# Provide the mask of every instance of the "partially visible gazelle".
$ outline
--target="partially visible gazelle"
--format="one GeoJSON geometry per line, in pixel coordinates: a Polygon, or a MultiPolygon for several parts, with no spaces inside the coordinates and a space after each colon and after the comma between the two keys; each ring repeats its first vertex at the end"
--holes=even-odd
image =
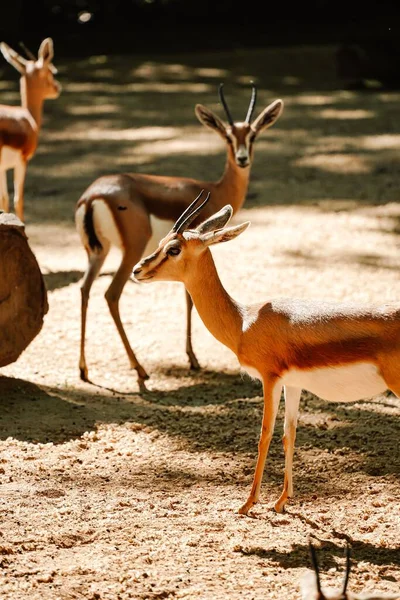
{"type": "Polygon", "coordinates": [[[245,306],[232,299],[222,287],[208,246],[235,238],[248,227],[249,222],[231,227],[226,227],[234,211],[229,204],[204,221],[194,230],[187,229],[205,205],[208,199],[198,206],[200,195],[177,221],[155,252],[136,265],[133,274],[137,281],[173,280],[183,282],[193,301],[203,322],[213,335],[235,353],[244,369],[262,380],[264,391],[264,409],[258,457],[251,493],[239,512],[245,515],[259,499],[262,478],[283,386],[285,394],[285,418],[283,442],[285,454],[285,474],[283,491],[275,507],[278,512],[282,511],[287,500],[293,494],[292,467],[299,403],[301,392],[303,388],[329,401],[347,402],[379,394],[389,388],[400,398],[400,305],[363,306],[296,300],[276,300],[245,306]]]}
{"type": "Polygon", "coordinates": [[[29,60],[25,59],[4,42],[0,43],[0,49],[4,57],[21,75],[20,84],[21,102],[22,106],[16,106],[0,105],[0,208],[6,212],[10,210],[7,186],[7,170],[14,169],[14,208],[18,217],[23,221],[24,215],[24,185],[27,166],[27,162],[32,158],[36,150],[42,122],[43,103],[45,99],[54,99],[59,96],[61,89],[60,85],[54,78],[56,70],[52,62],[54,54],[52,38],[46,38],[40,45],[37,59],[33,54],[29,53],[29,60]]]}
{"type": "Polygon", "coordinates": [[[372,592],[368,593],[355,594],[347,591],[351,567],[350,554],[350,549],[347,545],[346,554],[346,568],[343,582],[341,590],[321,587],[319,568],[315,549],[310,543],[310,549],[314,571],[309,571],[304,577],[301,583],[302,600],[400,600],[400,593],[393,595],[372,592]]]}
{"type": "MultiPolygon", "coordinates": [[[[148,375],[137,359],[126,336],[119,312],[119,300],[134,265],[141,257],[156,248],[160,239],[167,233],[180,214],[203,188],[212,192],[212,200],[206,210],[210,215],[224,205],[229,197],[235,212],[240,209],[245,199],[253,156],[253,144],[257,135],[275,123],[283,109],[283,100],[276,100],[261,112],[255,120],[251,122],[256,100],[256,90],[254,86],[246,118],[243,122],[234,122],[224,97],[221,83],[219,92],[228,120],[228,125],[209,109],[199,104],[195,108],[195,113],[201,123],[218,133],[226,143],[227,155],[225,170],[220,180],[216,182],[199,181],[195,179],[137,174],[112,175],[100,177],[86,190],[78,202],[75,215],[77,228],[88,255],[88,266],[82,283],[80,375],[83,380],[88,380],[88,371],[85,354],[85,334],[87,309],[91,286],[98,275],[111,246],[115,245],[122,250],[122,261],[105,295],[112,316],[129,358],[131,367],[137,370],[139,386],[143,387],[148,375]]],[[[187,324],[186,349],[191,368],[198,369],[199,365],[192,348],[191,335],[191,320],[192,302],[187,293],[187,324]]]]}

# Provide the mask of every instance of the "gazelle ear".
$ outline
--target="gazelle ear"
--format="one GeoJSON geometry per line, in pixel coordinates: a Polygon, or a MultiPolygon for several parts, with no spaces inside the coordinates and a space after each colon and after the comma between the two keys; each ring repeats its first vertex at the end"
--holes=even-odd
{"type": "Polygon", "coordinates": [[[277,99],[261,112],[261,113],[252,124],[251,126],[254,131],[257,134],[268,128],[274,124],[277,120],[281,114],[283,110],[283,102],[281,99],[277,99]]]}
{"type": "Polygon", "coordinates": [[[26,68],[27,60],[21,56],[4,42],[1,42],[0,49],[5,59],[17,70],[22,74],[25,74],[26,68]]]}
{"type": "Polygon", "coordinates": [[[49,63],[51,62],[54,56],[54,51],[53,40],[50,38],[45,38],[47,39],[43,40],[39,48],[38,55],[38,59],[43,61],[44,64],[49,63]]]}
{"type": "Polygon", "coordinates": [[[201,235],[225,227],[231,218],[233,214],[233,209],[231,205],[227,205],[219,211],[207,219],[196,228],[196,231],[201,235]]]}
{"type": "Polygon", "coordinates": [[[209,128],[218,132],[221,136],[226,137],[226,128],[222,120],[214,113],[211,110],[200,104],[195,105],[195,113],[199,121],[204,125],[209,128]]]}
{"type": "Polygon", "coordinates": [[[226,228],[207,233],[200,236],[200,238],[206,246],[229,241],[235,238],[247,229],[251,222],[246,222],[239,225],[226,228]]]}

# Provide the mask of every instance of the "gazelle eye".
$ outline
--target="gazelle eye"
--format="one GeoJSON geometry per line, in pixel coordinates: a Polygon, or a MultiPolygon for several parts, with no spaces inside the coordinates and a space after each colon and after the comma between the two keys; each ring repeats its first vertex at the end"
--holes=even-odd
{"type": "Polygon", "coordinates": [[[167,255],[172,256],[176,256],[180,254],[181,250],[180,248],[175,246],[175,247],[170,248],[167,252],[167,255]]]}

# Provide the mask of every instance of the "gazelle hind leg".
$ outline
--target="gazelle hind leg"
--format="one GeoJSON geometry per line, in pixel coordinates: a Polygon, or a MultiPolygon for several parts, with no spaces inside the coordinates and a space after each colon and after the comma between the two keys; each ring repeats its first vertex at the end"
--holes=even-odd
{"type": "Polygon", "coordinates": [[[21,158],[16,164],[14,168],[14,209],[16,214],[18,218],[22,221],[24,220],[24,187],[27,165],[26,161],[21,158]]]}
{"type": "Polygon", "coordinates": [[[134,258],[125,254],[119,267],[113,278],[111,283],[105,294],[106,300],[108,304],[111,315],[114,321],[128,356],[131,367],[137,371],[138,377],[138,381],[140,389],[146,389],[144,383],[149,377],[147,373],[137,359],[131,347],[123,326],[120,316],[119,309],[119,300],[126,283],[131,275],[132,269],[138,259],[136,256],[134,258]]]}
{"type": "Polygon", "coordinates": [[[88,252],[88,266],[81,285],[81,334],[80,357],[79,364],[80,372],[80,376],[83,381],[89,381],[87,365],[85,355],[85,340],[86,328],[87,310],[90,292],[93,283],[97,277],[109,251],[109,247],[103,248],[100,252],[88,252]]]}
{"type": "Polygon", "coordinates": [[[282,388],[280,384],[273,380],[263,380],[264,392],[264,406],[261,433],[259,442],[257,462],[252,486],[250,494],[245,504],[239,509],[239,513],[247,515],[252,506],[258,502],[264,469],[267,456],[274,429],[282,388]]]}
{"type": "Polygon", "coordinates": [[[285,417],[283,443],[285,455],[285,464],[284,485],[282,493],[279,499],[275,505],[275,511],[282,512],[288,499],[293,496],[293,481],[292,474],[294,449],[296,434],[299,405],[301,394],[301,389],[292,387],[284,386],[285,402],[285,417]]]}
{"type": "Polygon", "coordinates": [[[198,361],[195,355],[193,350],[191,336],[192,338],[192,316],[193,302],[189,293],[185,290],[186,303],[187,311],[187,319],[186,342],[186,352],[188,356],[191,369],[195,370],[199,370],[200,366],[198,361]]]}

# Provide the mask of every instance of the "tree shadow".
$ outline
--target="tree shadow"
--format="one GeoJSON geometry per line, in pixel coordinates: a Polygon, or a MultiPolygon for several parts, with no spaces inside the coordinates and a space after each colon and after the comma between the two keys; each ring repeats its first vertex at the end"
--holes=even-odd
{"type": "MultiPolygon", "coordinates": [[[[105,391],[94,393],[92,387],[86,386],[82,389],[61,386],[56,388],[41,386],[18,379],[0,376],[0,440],[11,436],[24,441],[62,443],[79,437],[86,431],[96,429],[100,423],[131,423],[147,426],[173,438],[179,439],[190,452],[219,452],[245,456],[251,459],[244,479],[246,484],[251,481],[253,467],[252,462],[256,457],[263,402],[259,383],[231,373],[216,373],[212,371],[199,375],[198,382],[179,381],[176,390],[125,395],[105,391]]],[[[347,492],[349,483],[360,472],[376,477],[399,477],[400,449],[398,444],[400,421],[396,414],[388,414],[372,410],[371,404],[351,403],[346,405],[327,403],[309,395],[303,398],[296,442],[295,477],[301,488],[296,494],[296,498],[308,497],[313,490],[325,495],[336,495],[347,492]],[[343,473],[342,486],[333,490],[328,476],[320,469],[322,463],[331,468],[339,468],[343,473]],[[309,469],[317,457],[319,466],[309,469]]],[[[284,461],[281,440],[283,425],[283,404],[282,402],[269,453],[266,472],[268,481],[281,485],[284,461]]]]}
{"type": "MultiPolygon", "coordinates": [[[[255,556],[266,560],[272,565],[280,566],[284,569],[288,569],[306,567],[313,568],[310,556],[309,546],[304,544],[293,544],[292,549],[286,552],[273,549],[269,549],[257,546],[238,547],[236,551],[245,556],[255,556]]],[[[357,570],[357,563],[366,562],[377,565],[392,566],[400,566],[400,546],[393,548],[383,548],[367,542],[353,540],[351,544],[353,563],[352,571],[357,570]]],[[[339,561],[343,560],[344,554],[344,548],[331,541],[323,540],[319,540],[321,545],[318,550],[318,563],[321,572],[328,571],[332,568],[336,568],[339,561]]],[[[313,536],[313,540],[318,540],[318,536],[313,536]]]]}
{"type": "Polygon", "coordinates": [[[43,274],[43,278],[45,282],[46,288],[49,292],[65,287],[71,284],[79,281],[82,277],[84,273],[82,271],[73,270],[69,271],[62,271],[50,272],[43,274]]]}

